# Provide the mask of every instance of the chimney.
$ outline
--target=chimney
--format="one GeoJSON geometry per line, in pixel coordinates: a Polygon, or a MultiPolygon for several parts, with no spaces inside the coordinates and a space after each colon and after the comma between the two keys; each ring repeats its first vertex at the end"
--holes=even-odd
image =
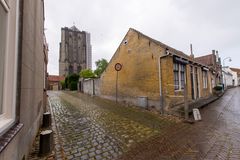
{"type": "Polygon", "coordinates": [[[192,44],[190,44],[190,53],[191,51],[190,57],[193,58],[194,58],[193,49],[192,48],[192,44]]]}
{"type": "Polygon", "coordinates": [[[215,50],[212,50],[212,54],[216,55],[215,54],[215,50]]]}
{"type": "Polygon", "coordinates": [[[219,55],[217,50],[216,53],[216,61],[219,62],[219,55]]]}

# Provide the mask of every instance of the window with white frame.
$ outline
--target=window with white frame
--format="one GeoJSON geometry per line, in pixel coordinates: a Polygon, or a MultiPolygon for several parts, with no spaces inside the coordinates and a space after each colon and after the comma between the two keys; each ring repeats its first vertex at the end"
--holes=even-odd
{"type": "Polygon", "coordinates": [[[16,95],[17,73],[17,62],[18,46],[17,48],[18,40],[18,20],[19,11],[18,13],[19,1],[17,0],[10,2],[6,0],[0,0],[0,108],[1,106],[0,113],[0,136],[4,134],[15,122],[16,114],[16,95]]]}
{"type": "Polygon", "coordinates": [[[179,64],[178,63],[174,63],[174,88],[175,90],[179,90],[179,64]]]}
{"type": "Polygon", "coordinates": [[[174,62],[174,87],[175,90],[183,90],[184,88],[184,87],[186,80],[186,65],[181,63],[174,62]]]}
{"type": "Polygon", "coordinates": [[[181,89],[184,89],[185,81],[185,76],[186,68],[185,70],[186,66],[182,64],[179,64],[180,68],[180,72],[181,82],[181,89]]]}
{"type": "Polygon", "coordinates": [[[0,28],[0,60],[0,114],[4,113],[3,112],[3,97],[4,75],[4,69],[6,49],[6,40],[7,22],[7,16],[6,3],[4,1],[0,1],[0,21],[1,19],[0,28]]]}
{"type": "Polygon", "coordinates": [[[208,75],[207,71],[203,70],[203,87],[204,89],[208,88],[208,75]]]}

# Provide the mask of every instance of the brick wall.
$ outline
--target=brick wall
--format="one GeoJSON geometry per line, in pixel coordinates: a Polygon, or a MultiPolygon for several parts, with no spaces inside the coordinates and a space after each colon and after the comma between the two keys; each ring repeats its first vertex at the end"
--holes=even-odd
{"type": "MultiPolygon", "coordinates": [[[[160,97],[159,74],[159,56],[165,55],[166,48],[162,45],[148,37],[142,35],[135,31],[130,29],[124,38],[111,60],[106,70],[101,77],[101,81],[100,90],[101,94],[106,98],[114,100],[116,95],[116,83],[117,71],[115,71],[114,67],[116,63],[122,63],[122,70],[118,72],[118,99],[121,101],[125,101],[130,103],[137,104],[137,98],[143,96],[148,97],[150,107],[152,105],[158,108],[160,104],[160,97]]],[[[177,91],[174,90],[173,56],[168,56],[161,58],[161,66],[160,64],[161,71],[162,93],[165,101],[166,109],[179,103],[183,103],[183,97],[184,93],[183,90],[177,91]]],[[[192,63],[193,67],[198,67],[198,77],[200,94],[200,98],[206,97],[210,95],[210,89],[211,85],[210,74],[208,78],[208,88],[203,89],[203,85],[202,70],[200,65],[192,63]]],[[[186,75],[188,94],[188,99],[192,101],[192,96],[190,70],[190,64],[186,64],[186,75]]],[[[174,52],[179,52],[171,48],[170,48],[174,52]]],[[[194,85],[195,89],[196,89],[196,83],[194,85]]],[[[185,54],[185,58],[187,57],[185,54]]]]}
{"type": "Polygon", "coordinates": [[[118,76],[118,91],[119,99],[134,99],[140,96],[147,96],[150,101],[159,101],[159,84],[158,61],[158,57],[163,53],[164,49],[154,43],[143,37],[136,32],[129,30],[123,41],[112,58],[106,70],[103,74],[101,78],[101,82],[102,84],[100,88],[101,93],[105,96],[110,97],[115,97],[116,91],[116,77],[117,73],[114,68],[116,63],[121,63],[123,67],[121,71],[119,71],[118,76]],[[122,43],[127,39],[127,44],[122,43]]]}

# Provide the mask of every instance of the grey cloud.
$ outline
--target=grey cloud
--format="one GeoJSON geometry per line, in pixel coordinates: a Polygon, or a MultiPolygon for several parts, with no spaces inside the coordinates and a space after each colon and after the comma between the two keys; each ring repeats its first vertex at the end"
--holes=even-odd
{"type": "Polygon", "coordinates": [[[105,58],[109,60],[114,53],[122,39],[130,27],[134,28],[158,40],[186,53],[189,53],[189,44],[193,43],[194,49],[194,53],[198,56],[203,54],[210,53],[212,49],[217,49],[222,57],[231,56],[234,61],[228,64],[236,67],[240,67],[238,61],[240,56],[238,52],[240,48],[238,44],[240,40],[240,10],[240,1],[236,0],[203,0],[199,1],[185,0],[133,0],[90,0],[86,1],[72,0],[45,0],[46,12],[46,29],[47,39],[50,45],[49,64],[49,72],[52,74],[57,74],[58,62],[58,53],[61,27],[68,26],[72,26],[74,21],[78,29],[87,31],[91,33],[93,52],[93,62],[101,58],[105,58]]]}

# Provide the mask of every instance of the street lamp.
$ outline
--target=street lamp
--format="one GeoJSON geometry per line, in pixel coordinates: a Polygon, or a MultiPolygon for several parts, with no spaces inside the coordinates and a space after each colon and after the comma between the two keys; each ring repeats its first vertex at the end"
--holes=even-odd
{"type": "Polygon", "coordinates": [[[228,59],[230,63],[232,61],[231,57],[227,57],[223,59],[223,67],[225,67],[225,62],[224,64],[225,60],[227,60],[228,59]]]}
{"type": "MultiPolygon", "coordinates": [[[[231,57],[227,57],[223,59],[223,64],[222,68],[225,68],[225,60],[227,60],[228,59],[230,63],[232,61],[231,57]]],[[[226,75],[223,71],[224,79],[224,91],[226,86],[227,88],[226,79],[226,75]]]]}

